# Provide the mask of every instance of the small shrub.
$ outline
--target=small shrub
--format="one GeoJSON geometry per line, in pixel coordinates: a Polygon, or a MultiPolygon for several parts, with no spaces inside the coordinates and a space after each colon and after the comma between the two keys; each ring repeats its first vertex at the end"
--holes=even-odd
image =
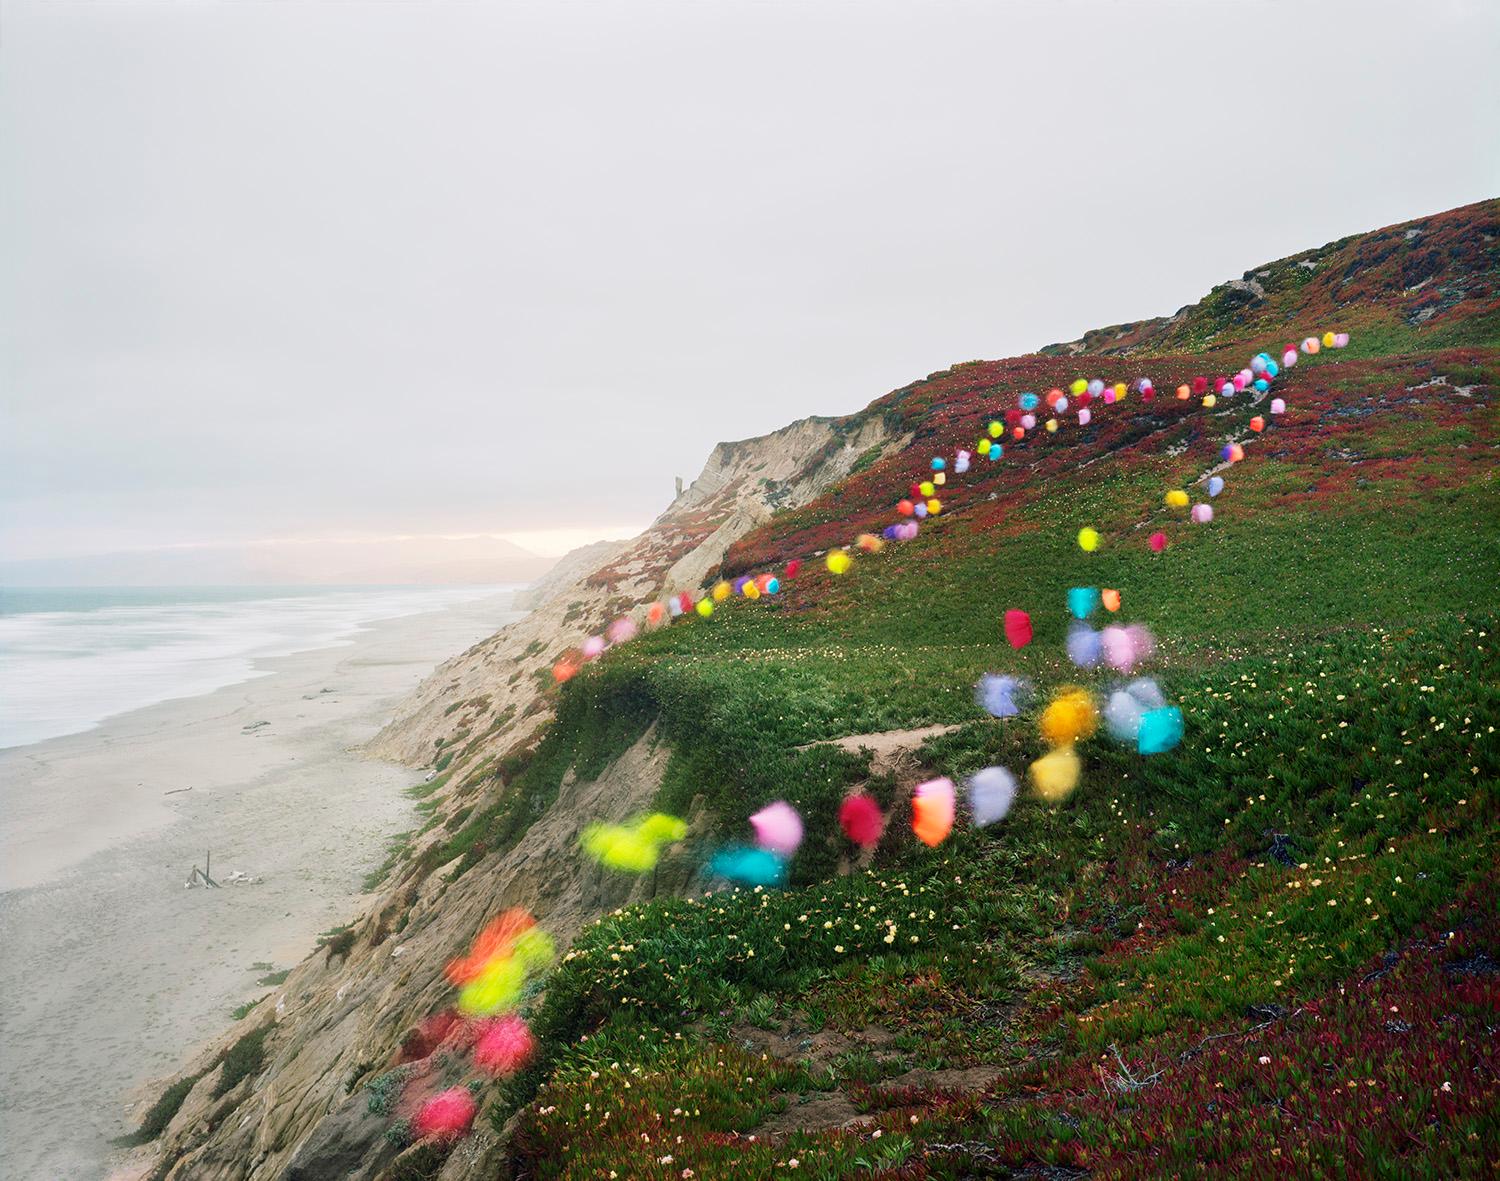
{"type": "Polygon", "coordinates": [[[399,1147],[405,1147],[412,1142],[414,1131],[410,1120],[402,1119],[394,1122],[385,1130],[384,1137],[388,1142],[399,1147]]]}
{"type": "Polygon", "coordinates": [[[334,957],[346,957],[353,947],[355,940],[355,933],[345,925],[333,929],[319,937],[318,946],[326,951],[325,963],[330,963],[334,957]]]}
{"type": "Polygon", "coordinates": [[[238,1022],[248,1015],[265,997],[260,997],[239,1006],[233,1010],[231,1016],[233,1021],[238,1022]]]}
{"type": "Polygon", "coordinates": [[[268,1025],[263,1025],[257,1029],[241,1037],[222,1058],[222,1071],[213,1093],[214,1099],[222,1096],[244,1079],[256,1073],[264,1062],[264,1042],[272,1027],[268,1025]]]}
{"type": "Polygon", "coordinates": [[[154,1141],[162,1134],[180,1109],[187,1096],[202,1075],[196,1074],[178,1080],[169,1086],[146,1113],[138,1129],[134,1132],[119,1138],[116,1143],[124,1147],[136,1146],[154,1141]]]}
{"type": "Polygon", "coordinates": [[[439,1175],[452,1146],[435,1139],[428,1139],[403,1153],[382,1176],[382,1181],[434,1181],[439,1175]]]}
{"type": "Polygon", "coordinates": [[[382,1116],[390,1114],[412,1069],[410,1066],[403,1065],[378,1076],[369,1083],[365,1089],[368,1095],[367,1110],[370,1114],[382,1116]]]}

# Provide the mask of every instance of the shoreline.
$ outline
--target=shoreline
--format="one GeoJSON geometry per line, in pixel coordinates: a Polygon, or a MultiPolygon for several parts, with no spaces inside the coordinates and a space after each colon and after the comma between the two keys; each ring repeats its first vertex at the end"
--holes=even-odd
{"type": "Polygon", "coordinates": [[[423,772],[360,754],[405,696],[439,664],[521,616],[506,593],[373,623],[344,642],[256,661],[257,676],[197,697],[170,700],[114,717],[90,730],[0,752],[0,777],[8,798],[0,829],[5,875],[0,895],[0,965],[5,1053],[0,1059],[0,1155],[6,1177],[103,1176],[110,1140],[135,1126],[146,1081],[173,1071],[193,1049],[230,1027],[232,1009],[270,991],[256,981],[298,962],[312,950],[318,933],[355,917],[365,874],[379,864],[392,837],[414,825],[414,802],[402,794],[423,772]],[[183,882],[211,848],[215,879],[246,873],[258,883],[187,890],[183,882]]]}

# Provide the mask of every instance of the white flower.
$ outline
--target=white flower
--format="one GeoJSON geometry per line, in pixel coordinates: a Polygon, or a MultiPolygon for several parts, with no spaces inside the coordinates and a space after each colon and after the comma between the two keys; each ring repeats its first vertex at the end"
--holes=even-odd
{"type": "Polygon", "coordinates": [[[1261,1055],[1258,1060],[1260,1065],[1269,1065],[1271,1061],[1270,1056],[1261,1055]]]}

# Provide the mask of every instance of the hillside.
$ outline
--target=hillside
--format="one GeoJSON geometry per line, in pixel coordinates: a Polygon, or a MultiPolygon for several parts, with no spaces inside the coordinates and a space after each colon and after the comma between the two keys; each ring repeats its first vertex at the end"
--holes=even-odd
{"type": "Polygon", "coordinates": [[[819,1177],[1492,1176],[1496,1170],[1500,931],[1493,902],[1500,704],[1500,496],[1495,488],[1500,351],[1500,201],[1354,237],[1254,270],[1169,319],[1118,327],[1017,359],[959,364],[880,398],[863,412],[716,449],[700,479],[637,541],[562,582],[531,616],[442,667],[380,739],[380,749],[435,772],[415,793],[426,824],[393,850],[364,917],[329,940],[221,1042],[204,1050],[145,1122],[159,1135],[133,1159],[140,1174],[175,1179],[807,1176],[819,1177]],[[1082,783],[1061,800],[1022,789],[1008,817],[926,848],[910,829],[912,785],[1000,764],[1019,774],[1046,750],[1031,716],[996,721],[976,705],[972,685],[986,672],[1029,676],[1044,697],[1070,681],[1104,692],[1112,678],[1067,660],[1067,590],[1077,585],[1119,588],[1122,620],[1150,627],[1157,648],[1146,670],[1187,717],[1183,745],[1149,759],[1098,734],[1081,742],[1082,783]],[[943,513],[837,578],[815,562],[758,602],[735,600],[622,644],[559,687],[549,672],[563,652],[646,601],[805,558],[891,525],[894,501],[1033,390],[1150,375],[1156,389],[1052,433],[1036,430],[945,485],[943,513]],[[523,999],[539,1051],[527,1069],[496,1082],[478,1070],[444,970],[495,914],[525,906],[558,942],[558,961],[523,999]],[[703,866],[773,799],[796,805],[808,827],[785,890],[726,889],[703,866]],[[690,834],[643,877],[606,871],[576,852],[583,825],[655,808],[687,818],[690,834]],[[1284,415],[1251,390],[1208,406],[1170,391],[1326,329],[1351,332],[1350,347],[1303,357],[1275,380],[1284,415]],[[454,1140],[415,1137],[412,1120],[423,1099],[461,1085],[479,1101],[472,1132],[454,1140]],[[838,832],[837,808],[860,788],[890,815],[879,847],[863,855],[838,832]],[[1162,505],[1165,490],[1199,488],[1211,472],[1227,481],[1206,526],[1162,505]],[[1000,630],[1007,609],[1029,611],[1035,639],[1015,651],[1000,630]],[[1103,536],[1094,553],[1074,541],[1085,525],[1103,536]],[[1220,460],[1225,442],[1243,443],[1243,462],[1220,460]]]}

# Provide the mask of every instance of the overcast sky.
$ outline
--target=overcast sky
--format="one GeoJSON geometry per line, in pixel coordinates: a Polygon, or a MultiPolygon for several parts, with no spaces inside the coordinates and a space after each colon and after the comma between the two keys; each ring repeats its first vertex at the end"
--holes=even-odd
{"type": "Polygon", "coordinates": [[[807,414],[851,412],[890,389],[958,360],[1009,356],[1110,323],[1171,311],[1248,267],[1343,235],[1470,202],[1500,192],[1500,5],[1491,0],[1249,0],[784,2],[266,3],[5,0],[0,10],[4,438],[0,445],[0,554],[11,558],[276,537],[503,532],[543,549],[649,521],[670,500],[673,476],[694,477],[714,442],[760,434],[807,414]]]}

